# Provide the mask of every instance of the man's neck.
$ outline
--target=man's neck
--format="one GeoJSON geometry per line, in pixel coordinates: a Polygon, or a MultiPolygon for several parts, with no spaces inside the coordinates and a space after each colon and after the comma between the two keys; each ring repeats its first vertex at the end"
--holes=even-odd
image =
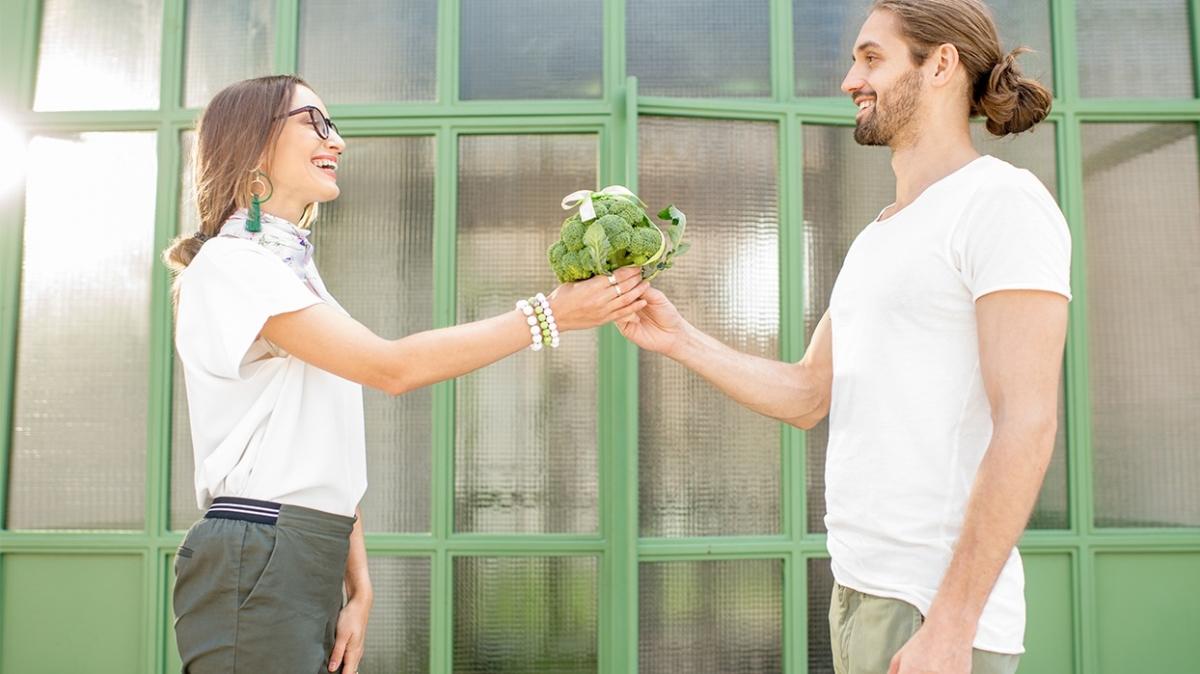
{"type": "Polygon", "coordinates": [[[890,215],[911,203],[928,187],[961,168],[980,156],[972,144],[966,125],[961,129],[922,134],[912,143],[893,149],[891,163],[896,179],[896,199],[894,205],[888,210],[890,215]]]}

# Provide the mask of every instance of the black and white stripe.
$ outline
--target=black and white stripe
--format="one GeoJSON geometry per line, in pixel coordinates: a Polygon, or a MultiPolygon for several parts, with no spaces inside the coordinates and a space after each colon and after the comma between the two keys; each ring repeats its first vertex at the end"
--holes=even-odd
{"type": "Polygon", "coordinates": [[[276,525],[280,511],[280,504],[271,502],[235,497],[219,497],[214,499],[212,504],[205,514],[205,518],[231,519],[276,525]]]}

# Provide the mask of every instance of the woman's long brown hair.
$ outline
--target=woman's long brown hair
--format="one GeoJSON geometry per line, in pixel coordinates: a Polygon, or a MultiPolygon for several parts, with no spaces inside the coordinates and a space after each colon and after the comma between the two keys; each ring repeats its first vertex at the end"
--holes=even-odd
{"type": "MultiPolygon", "coordinates": [[[[301,78],[291,75],[277,75],[246,80],[230,85],[215,95],[204,111],[198,123],[193,165],[196,203],[200,218],[199,232],[206,237],[215,236],[224,222],[238,209],[248,206],[253,169],[262,168],[287,121],[285,116],[297,86],[309,86],[301,78]]],[[[176,239],[163,254],[164,262],[176,273],[182,271],[200,251],[203,241],[189,233],[176,239]]]]}

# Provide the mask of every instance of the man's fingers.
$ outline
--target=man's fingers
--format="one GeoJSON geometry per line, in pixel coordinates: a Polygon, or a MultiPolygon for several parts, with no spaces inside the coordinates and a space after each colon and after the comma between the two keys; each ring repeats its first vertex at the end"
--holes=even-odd
{"type": "Polygon", "coordinates": [[[646,300],[637,300],[637,301],[629,305],[619,309],[611,315],[611,320],[620,321],[631,316],[636,316],[637,312],[646,306],[646,300]]]}

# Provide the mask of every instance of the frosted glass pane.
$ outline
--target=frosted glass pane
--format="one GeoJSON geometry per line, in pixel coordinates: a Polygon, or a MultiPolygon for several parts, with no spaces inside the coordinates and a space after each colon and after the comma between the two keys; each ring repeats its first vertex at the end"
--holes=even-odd
{"type": "MultiPolygon", "coordinates": [[[[457,380],[455,523],[457,531],[542,533],[591,532],[598,530],[597,387],[597,335],[595,331],[565,333],[557,350],[526,351],[457,380]]],[[[598,144],[594,135],[531,135],[527,136],[467,136],[460,139],[458,199],[458,322],[474,321],[514,309],[515,300],[553,289],[555,282],[544,252],[558,237],[559,225],[566,213],[559,207],[563,195],[597,184],[598,144]]]]}
{"type": "Polygon", "coordinates": [[[455,673],[520,674],[531,672],[552,672],[566,674],[598,671],[598,559],[593,557],[568,557],[534,558],[508,557],[491,558],[459,557],[454,560],[454,642],[453,669],[455,673]]]}
{"type": "Polygon", "coordinates": [[[1084,97],[1189,98],[1195,94],[1188,0],[1140,0],[1134,3],[1123,0],[1076,0],[1076,10],[1080,92],[1084,97]]]}
{"type": "Polygon", "coordinates": [[[829,613],[834,583],[829,559],[809,559],[807,563],[808,577],[807,583],[808,649],[808,674],[835,674],[832,659],[829,613]]]}
{"type": "Polygon", "coordinates": [[[628,74],[638,76],[640,93],[644,95],[687,97],[764,97],[772,95],[769,74],[769,0],[626,0],[626,53],[628,74]]]}
{"type": "Polygon", "coordinates": [[[274,51],[274,30],[275,4],[273,0],[193,0],[187,3],[187,27],[184,86],[184,105],[191,108],[204,106],[213,95],[226,86],[240,80],[266,75],[272,72],[271,61],[274,51]]]}
{"type": "MultiPolygon", "coordinates": [[[[804,162],[805,258],[807,262],[805,306],[806,338],[810,339],[813,331],[828,307],[830,294],[846,253],[857,234],[895,199],[895,182],[890,163],[890,154],[886,149],[857,146],[852,127],[804,125],[804,162]]],[[[972,124],[972,135],[978,149],[1032,171],[1053,193],[1057,190],[1054,125],[1040,124],[1033,132],[999,139],[987,133],[980,124],[972,124]]],[[[1067,527],[1066,434],[1063,398],[1059,396],[1059,427],[1055,451],[1030,526],[1034,528],[1063,528],[1067,527]]],[[[806,434],[808,531],[824,532],[824,470],[828,439],[828,419],[806,434]]]]}
{"type": "Polygon", "coordinates": [[[334,0],[301,0],[300,37],[298,60],[300,72],[327,104],[374,103],[401,101],[433,101],[436,97],[436,62],[437,0],[407,0],[403,2],[388,0],[357,0],[351,3],[334,0]]]}
{"type": "Polygon", "coordinates": [[[1095,521],[1098,526],[1200,526],[1200,453],[1195,450],[1200,431],[1200,352],[1195,335],[1200,334],[1200,267],[1200,182],[1195,124],[1088,124],[1083,127],[1088,319],[1094,468],[1095,521]]]}
{"type": "MultiPolygon", "coordinates": [[[[868,15],[872,0],[844,0],[838,3],[819,0],[792,0],[795,55],[795,90],[797,96],[841,96],[840,85],[848,71],[855,38],[868,15]]],[[[1020,57],[1019,62],[1027,75],[1035,77],[1048,86],[1053,86],[1050,9],[1048,0],[989,0],[987,4],[992,9],[1002,45],[1006,52],[1018,46],[1029,46],[1035,51],[1020,57]]]]}
{"type": "MultiPolygon", "coordinates": [[[[433,222],[435,141],[431,136],[350,139],[339,173],[342,197],[322,207],[312,235],[318,267],[331,293],[353,317],[380,336],[393,339],[432,328],[433,306],[433,222]]],[[[368,531],[429,532],[432,465],[432,390],[428,387],[395,397],[373,389],[364,389],[369,487],[362,504],[364,524],[368,531]]]]}
{"type": "Polygon", "coordinates": [[[720,672],[724,674],[783,672],[783,573],[780,559],[641,563],[639,567],[639,671],[646,674],[684,672],[720,672]]]}
{"type": "MultiPolygon", "coordinates": [[[[639,194],[656,208],[673,202],[688,215],[687,238],[694,243],[687,255],[654,282],[694,325],[741,351],[770,358],[778,358],[779,315],[777,129],[774,123],[647,117],[639,122],[639,194]]],[[[769,534],[780,531],[780,424],[752,413],[725,397],[698,375],[657,354],[640,353],[639,417],[640,529],[643,536],[687,536],[769,534]]]]}
{"type": "Polygon", "coordinates": [[[45,0],[41,7],[42,19],[34,110],[56,110],[155,109],[159,107],[160,61],[162,24],[162,0],[120,0],[116,2],[96,2],[92,0],[45,0]]]}
{"type": "Polygon", "coordinates": [[[460,96],[463,100],[484,99],[526,99],[599,98],[602,94],[602,0],[462,0],[460,9],[461,21],[460,48],[460,96]]]}
{"type": "Polygon", "coordinates": [[[156,152],[154,132],[43,135],[34,137],[29,144],[20,313],[8,524],[9,528],[98,529],[141,529],[143,520],[149,369],[150,270],[156,261],[154,246],[156,152]],[[114,157],[123,157],[121,171],[112,170],[114,157]]]}
{"type": "Polygon", "coordinates": [[[430,626],[430,559],[387,556],[369,556],[369,571],[374,597],[369,623],[365,654],[359,668],[363,672],[400,673],[430,672],[429,654],[430,626]]]}
{"type": "Polygon", "coordinates": [[[845,96],[839,88],[851,65],[851,57],[855,39],[868,15],[872,0],[842,0],[836,3],[824,0],[793,0],[793,19],[795,78],[795,91],[797,96],[845,96]]]}

